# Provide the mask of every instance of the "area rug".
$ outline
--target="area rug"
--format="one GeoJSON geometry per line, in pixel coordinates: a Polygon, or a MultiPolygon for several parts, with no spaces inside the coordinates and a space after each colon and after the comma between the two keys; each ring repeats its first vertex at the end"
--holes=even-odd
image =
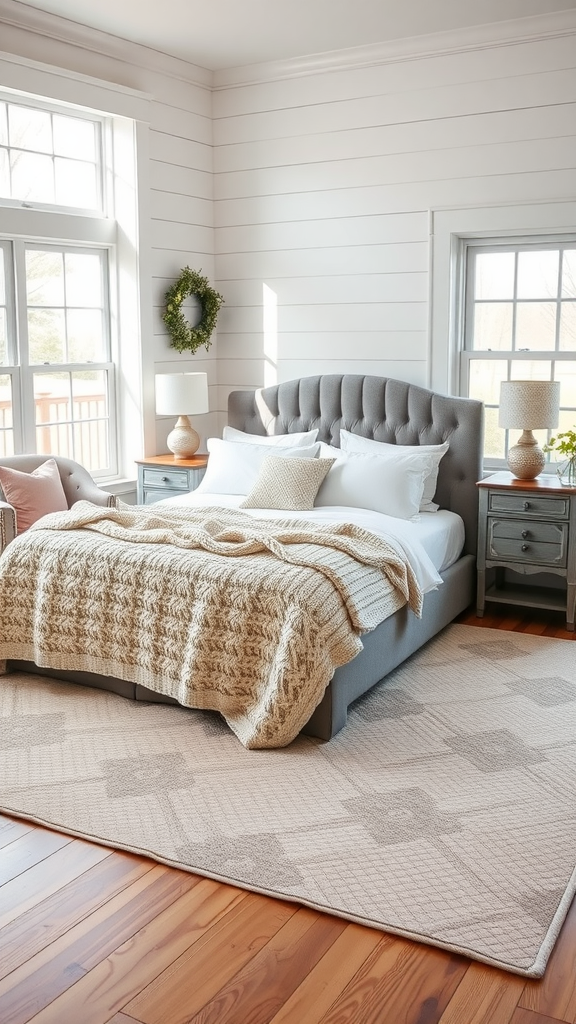
{"type": "Polygon", "coordinates": [[[302,736],[285,749],[247,752],[216,714],[153,704],[140,704],[97,690],[17,672],[0,678],[0,802],[3,811],[249,889],[295,901],[367,925],[464,954],[525,976],[541,976],[576,887],[576,643],[453,624],[352,707],[346,728],[328,743],[302,736]]]}

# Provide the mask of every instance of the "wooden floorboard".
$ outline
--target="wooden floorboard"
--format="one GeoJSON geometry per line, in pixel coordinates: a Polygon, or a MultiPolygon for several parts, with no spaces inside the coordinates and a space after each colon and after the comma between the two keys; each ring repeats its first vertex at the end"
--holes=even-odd
{"type": "MultiPolygon", "coordinates": [[[[158,864],[147,858],[106,848],[0,814],[0,1024],[250,1024],[576,1024],[576,904],[572,905],[541,982],[528,980],[439,949],[405,940],[280,900],[245,891],[158,864]]],[[[574,640],[576,635],[565,630],[560,613],[541,613],[500,606],[479,620],[472,609],[458,618],[463,624],[574,640]]]]}

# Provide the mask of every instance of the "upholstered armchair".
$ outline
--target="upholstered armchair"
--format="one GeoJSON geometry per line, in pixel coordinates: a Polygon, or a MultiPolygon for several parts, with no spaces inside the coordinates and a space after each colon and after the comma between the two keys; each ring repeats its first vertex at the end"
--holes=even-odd
{"type": "MultiPolygon", "coordinates": [[[[44,464],[47,460],[52,459],[56,462],[68,509],[78,500],[87,500],[99,506],[117,507],[117,500],[115,496],[99,487],[86,469],[73,460],[59,456],[45,455],[20,455],[0,459],[0,467],[5,467],[24,473],[32,473],[44,464]]],[[[17,535],[17,511],[6,499],[0,483],[0,554],[8,543],[17,535]]]]}

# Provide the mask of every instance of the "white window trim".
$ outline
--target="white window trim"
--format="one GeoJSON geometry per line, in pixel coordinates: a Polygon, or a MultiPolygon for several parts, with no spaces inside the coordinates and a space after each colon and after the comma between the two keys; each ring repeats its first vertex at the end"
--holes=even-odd
{"type": "Polygon", "coordinates": [[[462,316],[463,283],[458,270],[462,239],[507,236],[513,241],[528,236],[539,236],[568,234],[576,221],[576,202],[571,200],[500,206],[436,209],[431,211],[430,267],[431,287],[431,322],[429,362],[429,386],[435,390],[449,394],[459,394],[460,345],[462,316]]]}

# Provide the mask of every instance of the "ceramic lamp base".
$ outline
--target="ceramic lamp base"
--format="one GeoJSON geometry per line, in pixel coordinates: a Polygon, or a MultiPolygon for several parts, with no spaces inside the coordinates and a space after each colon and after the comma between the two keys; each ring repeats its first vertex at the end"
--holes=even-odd
{"type": "Polygon", "coordinates": [[[169,434],[167,440],[167,446],[176,459],[186,459],[192,457],[198,450],[200,443],[200,439],[199,435],[195,429],[191,427],[189,420],[187,416],[181,415],[172,431],[169,434]]]}
{"type": "Polygon", "coordinates": [[[543,471],[545,464],[545,456],[538,444],[531,430],[524,430],[517,444],[508,450],[508,465],[511,473],[519,479],[528,480],[534,479],[543,471]]]}

